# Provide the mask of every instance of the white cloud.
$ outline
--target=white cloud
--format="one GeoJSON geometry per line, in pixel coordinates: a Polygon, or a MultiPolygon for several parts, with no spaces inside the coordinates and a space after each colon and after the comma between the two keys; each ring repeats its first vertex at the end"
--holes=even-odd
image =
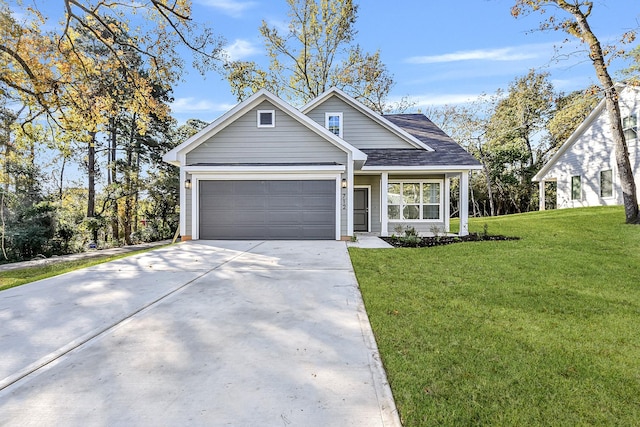
{"type": "Polygon", "coordinates": [[[225,47],[224,50],[226,55],[229,60],[233,61],[246,58],[258,53],[261,50],[249,41],[240,39],[236,39],[233,43],[225,47]]]}
{"type": "Polygon", "coordinates": [[[215,8],[220,10],[224,13],[233,17],[239,18],[246,10],[255,6],[257,2],[251,1],[227,0],[195,0],[200,4],[206,6],[215,8]]]}
{"type": "Polygon", "coordinates": [[[435,106],[453,105],[473,102],[480,98],[481,94],[427,94],[423,95],[414,95],[410,98],[417,100],[416,107],[435,106]]]}
{"type": "Polygon", "coordinates": [[[493,49],[484,49],[461,51],[437,55],[425,56],[416,56],[408,58],[406,62],[410,63],[421,64],[444,63],[475,60],[492,61],[517,61],[536,58],[538,55],[534,52],[528,52],[522,48],[510,47],[505,48],[493,49]]]}
{"type": "Polygon", "coordinates": [[[222,103],[218,104],[205,100],[198,100],[192,97],[184,97],[182,98],[177,98],[171,105],[172,112],[179,114],[183,113],[206,112],[225,112],[234,107],[234,105],[222,103]]]}

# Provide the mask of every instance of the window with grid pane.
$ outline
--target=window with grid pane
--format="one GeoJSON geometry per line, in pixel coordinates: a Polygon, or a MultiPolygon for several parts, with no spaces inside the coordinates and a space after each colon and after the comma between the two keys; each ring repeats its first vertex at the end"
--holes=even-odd
{"type": "Polygon", "coordinates": [[[612,170],[604,170],[600,172],[600,196],[604,198],[609,197],[613,197],[613,177],[612,170]]]}
{"type": "Polygon", "coordinates": [[[441,201],[442,197],[441,192],[442,187],[441,182],[419,181],[409,181],[405,182],[393,182],[388,184],[387,204],[388,202],[388,220],[441,220],[441,201]]]}
{"type": "Polygon", "coordinates": [[[326,113],[325,118],[325,126],[329,131],[338,136],[341,137],[343,136],[343,117],[342,113],[326,113]]]}
{"type": "Polygon", "coordinates": [[[581,198],[581,177],[579,176],[572,176],[571,181],[571,199],[574,200],[580,200],[581,198]]]}
{"type": "Polygon", "coordinates": [[[633,114],[622,119],[624,136],[627,141],[637,138],[637,115],[633,114]]]}

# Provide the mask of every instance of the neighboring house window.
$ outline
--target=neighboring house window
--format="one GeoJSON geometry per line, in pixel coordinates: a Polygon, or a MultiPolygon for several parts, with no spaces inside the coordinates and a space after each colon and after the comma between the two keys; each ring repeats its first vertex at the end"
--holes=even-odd
{"type": "Polygon", "coordinates": [[[624,136],[627,141],[637,138],[637,115],[631,115],[623,118],[622,120],[624,136]]]}
{"type": "Polygon", "coordinates": [[[606,198],[613,197],[613,177],[612,170],[605,170],[600,172],[600,197],[606,198]]]}
{"type": "Polygon", "coordinates": [[[275,127],[275,110],[257,110],[257,123],[258,127],[275,127]]]}
{"type": "Polygon", "coordinates": [[[342,113],[325,113],[325,126],[329,131],[338,136],[342,138],[343,134],[343,117],[342,113]]]}
{"type": "Polygon", "coordinates": [[[442,193],[442,183],[437,181],[418,181],[414,182],[396,182],[388,184],[388,220],[440,220],[442,211],[441,207],[442,193]]]}
{"type": "Polygon", "coordinates": [[[572,176],[571,181],[571,199],[574,200],[580,200],[581,198],[581,177],[579,176],[572,176]]]}

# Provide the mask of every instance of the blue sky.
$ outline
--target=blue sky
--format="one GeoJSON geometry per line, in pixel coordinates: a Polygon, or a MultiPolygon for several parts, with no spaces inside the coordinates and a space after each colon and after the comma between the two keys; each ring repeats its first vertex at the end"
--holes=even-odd
{"type": "MultiPolygon", "coordinates": [[[[391,97],[395,100],[408,95],[421,108],[469,101],[484,93],[493,93],[499,88],[505,89],[514,78],[524,75],[532,68],[549,72],[557,90],[572,91],[596,82],[595,73],[585,54],[575,42],[563,43],[568,36],[564,33],[534,31],[542,18],[538,13],[516,19],[509,13],[514,0],[360,0],[356,41],[367,51],[380,50],[382,59],[396,80],[391,97]],[[561,47],[562,55],[568,57],[557,60],[556,47],[561,47]]],[[[286,0],[193,0],[194,19],[210,26],[228,41],[227,50],[233,58],[266,63],[266,57],[258,29],[263,19],[273,26],[286,26],[288,9],[286,0]]],[[[173,115],[181,122],[189,118],[212,121],[237,103],[227,83],[220,75],[212,72],[203,77],[194,70],[189,70],[174,90],[173,115]]],[[[592,28],[602,41],[612,40],[624,32],[640,26],[640,5],[637,0],[595,0],[591,21],[592,28]]],[[[614,70],[624,66],[624,62],[616,61],[611,65],[614,70]]]]}

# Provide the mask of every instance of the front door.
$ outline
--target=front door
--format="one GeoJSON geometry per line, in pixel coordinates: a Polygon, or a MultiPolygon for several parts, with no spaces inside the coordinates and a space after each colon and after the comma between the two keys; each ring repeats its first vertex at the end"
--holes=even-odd
{"type": "Polygon", "coordinates": [[[359,232],[365,232],[369,231],[369,214],[368,210],[369,192],[368,188],[354,188],[354,231],[359,232]]]}

